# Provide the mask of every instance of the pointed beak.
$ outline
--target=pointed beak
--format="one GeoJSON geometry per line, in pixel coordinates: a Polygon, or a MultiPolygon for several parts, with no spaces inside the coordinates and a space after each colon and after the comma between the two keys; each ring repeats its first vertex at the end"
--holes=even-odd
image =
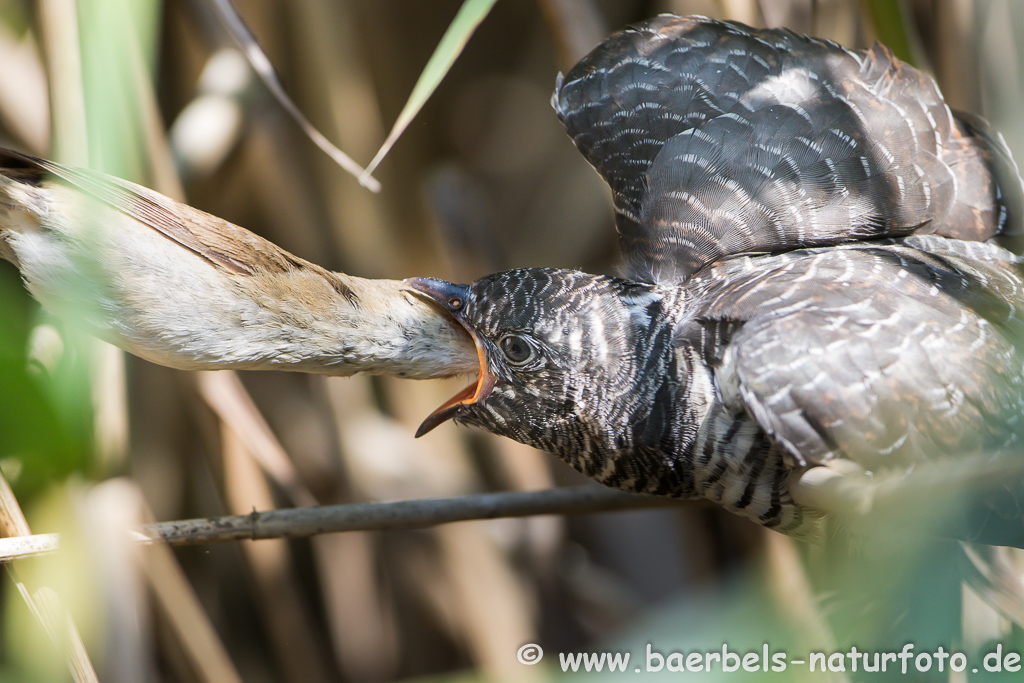
{"type": "Polygon", "coordinates": [[[495,384],[495,377],[489,372],[485,348],[480,337],[465,321],[460,312],[464,306],[469,292],[469,286],[453,284],[443,280],[432,278],[410,278],[404,282],[414,292],[422,296],[457,321],[468,332],[474,343],[478,354],[479,370],[477,379],[430,414],[422,423],[415,434],[417,438],[429,432],[439,425],[459,414],[465,407],[487,398],[495,384]]]}

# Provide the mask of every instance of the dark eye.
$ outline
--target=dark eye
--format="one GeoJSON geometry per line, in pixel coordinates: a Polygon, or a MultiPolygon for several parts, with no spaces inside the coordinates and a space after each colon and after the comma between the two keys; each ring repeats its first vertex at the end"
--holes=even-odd
{"type": "Polygon", "coordinates": [[[534,356],[534,349],[526,339],[517,335],[511,334],[502,338],[499,343],[501,350],[510,363],[521,365],[529,361],[534,356]]]}

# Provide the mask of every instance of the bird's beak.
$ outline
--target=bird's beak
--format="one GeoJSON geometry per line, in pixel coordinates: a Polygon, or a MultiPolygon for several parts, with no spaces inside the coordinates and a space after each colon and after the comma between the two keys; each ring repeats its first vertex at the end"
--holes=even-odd
{"type": "Polygon", "coordinates": [[[442,423],[454,417],[465,407],[487,398],[494,387],[495,379],[488,368],[485,348],[480,337],[465,321],[459,313],[465,304],[469,288],[465,285],[456,285],[443,280],[432,278],[409,278],[405,282],[413,292],[421,295],[455,320],[466,330],[474,343],[478,354],[479,370],[477,379],[430,414],[422,423],[415,434],[417,438],[427,433],[442,423]]]}

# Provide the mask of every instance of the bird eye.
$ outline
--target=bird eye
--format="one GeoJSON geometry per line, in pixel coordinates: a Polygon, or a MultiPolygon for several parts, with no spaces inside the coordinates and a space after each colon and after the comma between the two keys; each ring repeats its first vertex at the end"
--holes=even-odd
{"type": "Polygon", "coordinates": [[[521,365],[529,361],[534,356],[534,350],[530,343],[524,338],[515,334],[506,336],[501,339],[499,344],[502,351],[510,363],[521,365]]]}

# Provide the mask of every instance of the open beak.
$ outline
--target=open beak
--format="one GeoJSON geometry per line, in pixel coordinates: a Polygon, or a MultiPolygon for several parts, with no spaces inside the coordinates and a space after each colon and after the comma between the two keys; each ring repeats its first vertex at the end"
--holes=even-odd
{"type": "Polygon", "coordinates": [[[477,379],[430,414],[422,423],[415,434],[417,438],[429,432],[442,423],[456,416],[467,406],[487,398],[494,387],[495,379],[488,369],[485,347],[477,333],[466,324],[459,312],[464,306],[469,288],[465,285],[458,285],[434,278],[410,278],[404,282],[411,290],[423,296],[458,322],[468,333],[474,342],[478,355],[479,369],[477,379]]]}

